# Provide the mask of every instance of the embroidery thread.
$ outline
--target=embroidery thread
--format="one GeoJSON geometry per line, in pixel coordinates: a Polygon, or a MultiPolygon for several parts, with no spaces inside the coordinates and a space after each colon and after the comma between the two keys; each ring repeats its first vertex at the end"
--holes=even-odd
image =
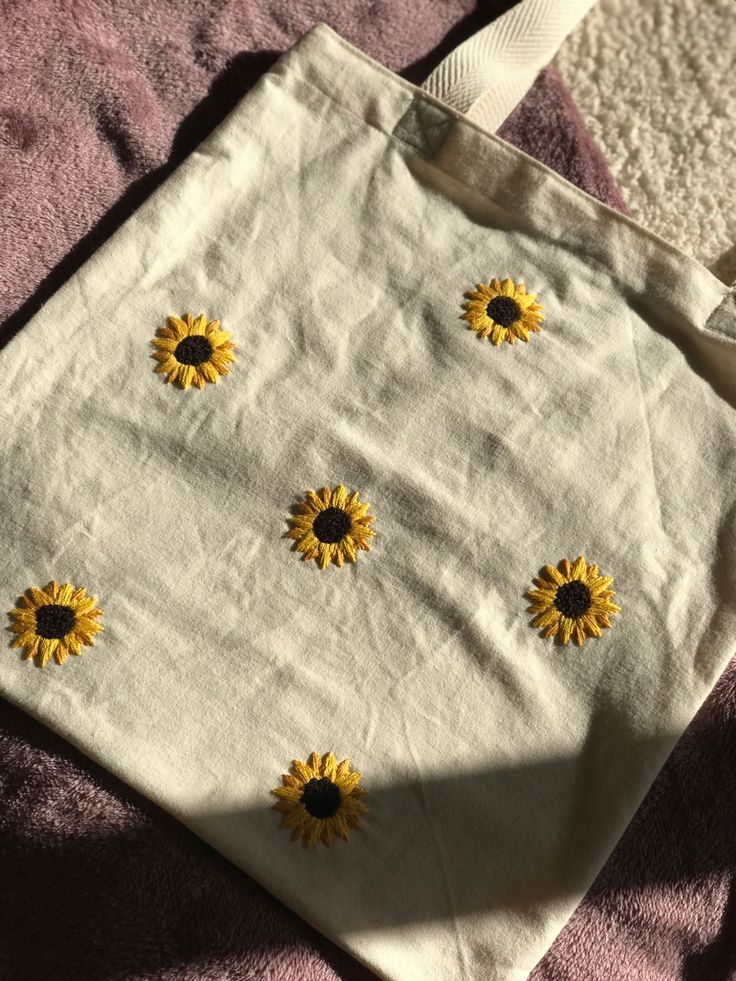
{"type": "Polygon", "coordinates": [[[367,791],[359,786],[362,775],[350,769],[350,760],[346,759],[338,764],[335,756],[330,752],[321,757],[313,751],[306,763],[295,759],[292,763],[292,773],[282,775],[282,785],[271,791],[278,799],[273,808],[282,814],[280,827],[291,830],[293,841],[301,840],[304,847],[312,848],[320,841],[328,847],[338,836],[348,842],[351,829],[361,829],[361,815],[367,810],[361,800],[367,791]]]}
{"type": "Polygon", "coordinates": [[[316,559],[320,569],[324,569],[332,562],[340,568],[345,561],[356,562],[357,550],[370,550],[369,540],[376,533],[368,526],[375,518],[368,513],[369,504],[360,502],[359,492],[349,493],[342,484],[331,489],[324,487],[319,492],[307,491],[304,498],[297,504],[297,514],[288,520],[291,526],[285,537],[295,540],[295,550],[303,553],[304,560],[316,559]]]}
{"type": "Polygon", "coordinates": [[[229,365],[236,360],[232,352],[237,346],[230,339],[232,334],[221,330],[219,320],[208,322],[206,315],[202,314],[196,318],[188,313],[181,318],[169,316],[167,326],[159,329],[156,338],[150,342],[156,349],[152,356],[158,363],[153,371],[165,375],[167,383],[176,382],[183,390],[192,385],[199,389],[204,388],[206,382],[217,383],[218,377],[229,374],[229,365]]]}
{"type": "Polygon", "coordinates": [[[11,647],[25,648],[24,658],[29,659],[37,656],[42,668],[53,655],[58,664],[62,665],[70,654],[81,655],[83,646],[94,646],[94,637],[104,629],[95,619],[103,615],[103,611],[97,607],[97,597],[87,595],[85,588],[75,588],[70,582],[60,585],[51,580],[42,590],[31,586],[9,614],[13,622],[9,628],[17,635],[12,641],[11,647]]]}
{"type": "Polygon", "coordinates": [[[621,608],[612,601],[615,593],[611,587],[613,582],[611,577],[601,575],[596,564],[587,564],[584,557],[580,556],[572,564],[566,559],[561,561],[557,568],[548,565],[544,567],[543,577],[532,579],[536,588],[527,592],[533,602],[528,611],[536,615],[531,625],[541,629],[545,638],[558,636],[563,645],[567,645],[572,637],[578,646],[582,646],[588,637],[600,638],[603,628],[611,628],[610,616],[619,612],[621,608]]]}
{"type": "Polygon", "coordinates": [[[465,312],[462,317],[481,338],[489,338],[495,347],[505,341],[514,346],[517,340],[528,341],[531,333],[541,331],[540,323],[544,318],[543,307],[536,302],[536,295],[527,293],[524,282],[516,284],[513,280],[493,278],[489,285],[477,284],[475,290],[464,293],[468,301],[463,304],[465,312]]]}

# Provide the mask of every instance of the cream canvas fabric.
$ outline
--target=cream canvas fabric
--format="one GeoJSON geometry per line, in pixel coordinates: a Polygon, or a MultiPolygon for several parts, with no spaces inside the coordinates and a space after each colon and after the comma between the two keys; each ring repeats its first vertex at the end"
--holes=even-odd
{"type": "Polygon", "coordinates": [[[499,127],[532,86],[539,71],[551,61],[562,41],[595,4],[594,0],[522,0],[455,49],[441,62],[422,85],[424,90],[460,111],[475,122],[494,132],[499,127]]]}
{"type": "Polygon", "coordinates": [[[699,265],[319,27],[277,64],[222,126],[2,351],[2,601],[8,611],[27,587],[69,581],[99,596],[105,630],[82,655],[41,669],[9,648],[0,659],[1,692],[156,802],[386,979],[522,979],[532,969],[589,886],[672,747],[734,651],[736,632],[736,314],[733,293],[699,265]],[[329,751],[352,760],[367,792],[364,828],[330,847],[302,848],[280,827],[270,794],[293,759],[329,751]],[[564,649],[531,627],[526,591],[542,566],[582,554],[613,578],[621,611],[600,639],[564,649]],[[320,571],[283,538],[291,508],[306,490],[342,482],[371,503],[376,538],[354,565],[320,571]],[[239,364],[219,384],[181,391],[153,372],[150,340],[169,315],[202,311],[232,332],[239,364]],[[544,329],[525,344],[491,346],[460,320],[464,292],[496,276],[523,280],[545,309],[544,329]]]}

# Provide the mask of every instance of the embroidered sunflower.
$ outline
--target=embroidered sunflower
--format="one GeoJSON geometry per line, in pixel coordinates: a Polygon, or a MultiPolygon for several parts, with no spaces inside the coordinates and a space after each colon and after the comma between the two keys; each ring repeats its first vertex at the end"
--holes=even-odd
{"type": "Polygon", "coordinates": [[[500,280],[494,277],[489,285],[477,284],[475,291],[469,291],[465,295],[469,301],[462,305],[466,312],[462,316],[469,324],[469,328],[477,332],[483,338],[489,337],[495,347],[505,341],[512,345],[518,340],[528,341],[531,332],[537,332],[541,330],[540,324],[543,319],[542,306],[536,302],[536,295],[527,293],[524,283],[515,283],[510,279],[500,280]]]}
{"type": "Polygon", "coordinates": [[[295,540],[297,551],[304,553],[304,560],[316,559],[320,569],[324,569],[332,562],[341,567],[345,561],[356,562],[357,550],[370,550],[369,539],[376,533],[368,526],[375,518],[368,513],[369,503],[360,503],[358,491],[349,494],[344,486],[340,485],[333,489],[323,488],[318,492],[307,491],[304,499],[297,504],[297,514],[288,520],[292,526],[285,536],[295,540]]]}
{"type": "Polygon", "coordinates": [[[232,352],[236,346],[230,339],[231,333],[221,331],[219,321],[208,322],[207,317],[203,314],[196,318],[187,313],[182,319],[172,316],[168,318],[168,326],[159,329],[157,338],[151,341],[156,350],[152,356],[158,363],[154,369],[156,373],[165,374],[167,383],[176,382],[183,390],[192,385],[199,389],[203,388],[206,382],[217,383],[219,376],[229,374],[228,365],[236,360],[232,352]]]}
{"type": "Polygon", "coordinates": [[[292,830],[292,840],[302,840],[304,847],[314,847],[320,840],[328,847],[338,836],[348,841],[350,829],[361,828],[361,815],[367,810],[361,800],[366,791],[360,787],[361,773],[351,771],[349,759],[338,764],[335,756],[330,752],[321,757],[313,752],[306,763],[295,759],[292,764],[293,774],[282,774],[282,785],[271,792],[279,798],[273,808],[282,814],[281,827],[292,830]]]}
{"type": "Polygon", "coordinates": [[[613,581],[611,577],[602,576],[596,564],[588,565],[582,555],[571,564],[567,559],[560,562],[557,568],[545,565],[543,577],[533,579],[536,589],[527,592],[533,602],[528,611],[537,614],[531,625],[543,629],[545,638],[558,636],[565,646],[573,637],[577,645],[582,646],[588,637],[601,637],[602,628],[610,628],[610,615],[620,612],[620,607],[612,601],[615,593],[611,586],[613,581]]]}
{"type": "Polygon", "coordinates": [[[60,585],[52,581],[42,589],[30,587],[9,614],[13,622],[9,628],[17,635],[11,643],[12,647],[25,648],[26,660],[38,655],[38,662],[43,668],[52,655],[59,665],[64,663],[69,654],[81,655],[82,645],[93,646],[95,635],[104,629],[95,620],[104,614],[97,606],[97,597],[87,595],[85,588],[75,588],[70,582],[60,585]]]}

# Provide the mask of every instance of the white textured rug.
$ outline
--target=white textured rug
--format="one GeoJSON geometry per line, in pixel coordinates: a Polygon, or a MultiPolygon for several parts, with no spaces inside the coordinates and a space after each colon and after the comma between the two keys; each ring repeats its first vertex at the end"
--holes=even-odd
{"type": "Polygon", "coordinates": [[[594,136],[605,155],[635,219],[701,261],[728,283],[736,277],[736,0],[601,0],[563,45],[556,62],[594,136]]]}

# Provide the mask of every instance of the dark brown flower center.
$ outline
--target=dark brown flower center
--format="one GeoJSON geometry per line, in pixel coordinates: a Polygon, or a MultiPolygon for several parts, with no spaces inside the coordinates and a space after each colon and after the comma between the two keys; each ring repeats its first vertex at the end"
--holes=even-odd
{"type": "Polygon", "coordinates": [[[73,609],[66,605],[51,604],[40,607],[36,612],[36,634],[47,639],[60,639],[72,630],[75,624],[76,617],[73,609]]]}
{"type": "Polygon", "coordinates": [[[487,315],[497,324],[505,328],[509,327],[519,319],[522,311],[517,301],[510,297],[504,295],[500,295],[491,299],[487,305],[486,310],[487,315]]]}
{"type": "Polygon", "coordinates": [[[208,338],[202,335],[192,335],[186,337],[180,341],[175,350],[175,358],[182,364],[196,366],[208,360],[212,354],[212,345],[208,338]]]}
{"type": "Polygon", "coordinates": [[[319,513],[313,521],[312,530],[318,540],[324,543],[336,543],[340,541],[348,534],[352,527],[352,520],[349,514],[341,508],[329,507],[319,513]]]}
{"type": "Polygon", "coordinates": [[[558,610],[565,616],[573,619],[581,616],[587,612],[590,607],[592,599],[589,587],[580,580],[574,580],[564,584],[557,589],[554,602],[558,610]]]}
{"type": "Polygon", "coordinates": [[[326,776],[319,779],[313,778],[305,785],[300,799],[311,816],[320,819],[326,819],[334,816],[340,807],[341,795],[339,787],[326,776]]]}

